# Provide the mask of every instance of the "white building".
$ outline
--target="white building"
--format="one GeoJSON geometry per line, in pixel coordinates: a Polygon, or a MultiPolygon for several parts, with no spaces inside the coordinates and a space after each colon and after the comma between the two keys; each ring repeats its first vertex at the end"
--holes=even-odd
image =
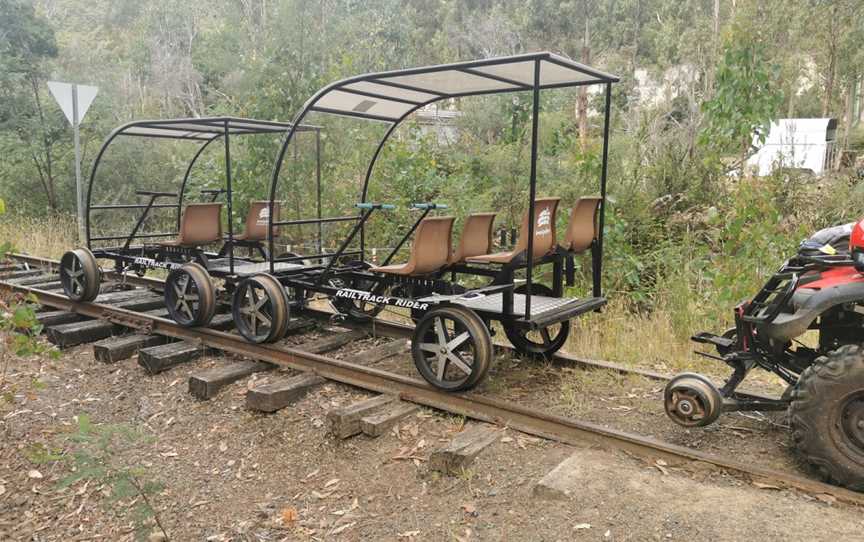
{"type": "Polygon", "coordinates": [[[768,135],[764,143],[753,142],[760,149],[747,160],[746,167],[760,176],[770,175],[776,168],[789,168],[807,170],[817,175],[833,167],[836,153],[836,118],[814,118],[812,119],[780,119],[771,124],[768,135]]]}

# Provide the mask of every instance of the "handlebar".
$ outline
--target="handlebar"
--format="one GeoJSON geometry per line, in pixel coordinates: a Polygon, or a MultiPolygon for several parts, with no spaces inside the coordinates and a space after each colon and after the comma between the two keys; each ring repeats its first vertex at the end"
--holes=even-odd
{"type": "Polygon", "coordinates": [[[367,202],[369,203],[358,203],[354,206],[361,209],[375,209],[390,210],[395,209],[395,205],[389,204],[367,202]]]}
{"type": "Polygon", "coordinates": [[[220,194],[226,192],[226,190],[222,188],[218,188],[220,189],[202,189],[201,192],[203,194],[220,194]]]}
{"type": "Polygon", "coordinates": [[[140,190],[136,190],[135,194],[142,196],[165,197],[178,197],[177,193],[164,192],[154,191],[140,190]]]}
{"type": "Polygon", "coordinates": [[[432,210],[437,209],[448,209],[448,204],[426,203],[413,203],[409,205],[413,209],[419,209],[423,210],[428,209],[432,210]]]}

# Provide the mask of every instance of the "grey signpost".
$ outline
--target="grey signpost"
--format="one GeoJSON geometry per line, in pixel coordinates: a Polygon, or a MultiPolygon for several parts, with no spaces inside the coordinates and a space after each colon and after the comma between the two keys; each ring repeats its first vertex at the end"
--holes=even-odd
{"type": "Polygon", "coordinates": [[[82,188],[80,140],[79,127],[80,123],[90,106],[99,89],[94,86],[65,83],[52,81],[47,83],[50,91],[73,127],[74,150],[75,158],[76,193],[76,205],[78,224],[79,240],[83,241],[85,237],[84,228],[84,196],[82,188]]]}

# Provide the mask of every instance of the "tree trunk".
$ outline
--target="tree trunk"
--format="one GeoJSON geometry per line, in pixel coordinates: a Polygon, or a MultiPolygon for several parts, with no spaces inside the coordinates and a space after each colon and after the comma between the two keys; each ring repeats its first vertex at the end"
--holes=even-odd
{"type": "Polygon", "coordinates": [[[832,7],[829,26],[828,55],[828,64],[827,68],[825,88],[822,105],[822,116],[827,117],[830,112],[834,90],[836,74],[837,56],[837,41],[836,28],[835,24],[837,15],[837,6],[835,2],[832,7]]]}
{"type": "MultiPolygon", "coordinates": [[[[577,101],[577,112],[579,136],[580,149],[582,153],[586,153],[588,146],[588,101],[587,86],[581,86],[579,90],[577,101]]],[[[584,65],[590,65],[591,50],[590,49],[590,21],[586,8],[585,21],[585,25],[580,60],[584,65]]]]}
{"type": "Polygon", "coordinates": [[[844,155],[844,152],[848,149],[850,132],[853,122],[853,97],[855,90],[855,79],[852,79],[848,84],[844,92],[845,104],[843,122],[843,136],[841,142],[841,146],[838,158],[835,162],[835,170],[841,169],[844,155]]]}
{"type": "Polygon", "coordinates": [[[712,48],[712,57],[706,74],[705,95],[705,100],[710,100],[713,96],[713,91],[714,79],[719,52],[719,44],[720,40],[719,36],[720,20],[720,0],[714,0],[713,25],[712,48]]]}
{"type": "Polygon", "coordinates": [[[39,89],[38,80],[35,74],[30,74],[30,81],[38,114],[40,121],[40,126],[42,147],[41,152],[44,153],[44,160],[45,168],[43,186],[46,192],[49,208],[53,211],[57,211],[57,206],[55,186],[55,181],[53,175],[53,170],[51,152],[53,145],[49,138],[43,110],[39,93],[39,89]]]}

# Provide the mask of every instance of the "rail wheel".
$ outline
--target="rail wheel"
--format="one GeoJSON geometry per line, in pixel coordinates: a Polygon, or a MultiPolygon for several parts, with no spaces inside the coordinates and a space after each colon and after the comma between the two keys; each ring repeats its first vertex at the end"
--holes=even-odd
{"type": "MultiPolygon", "coordinates": [[[[560,349],[566,342],[570,332],[570,320],[533,330],[528,330],[504,323],[504,330],[507,337],[518,353],[532,359],[547,359],[560,349]]],[[[553,291],[548,287],[541,284],[531,284],[531,295],[553,296],[553,291]]],[[[513,293],[526,294],[528,290],[527,285],[523,284],[515,289],[513,293]]]]}
{"type": "Polygon", "coordinates": [[[412,342],[412,354],[415,365],[424,379],[437,388],[447,391],[459,391],[473,388],[482,380],[489,368],[492,358],[492,343],[488,330],[481,318],[472,311],[459,307],[448,306],[430,310],[417,324],[412,342]]]}
{"type": "Polygon", "coordinates": [[[66,295],[72,300],[88,302],[92,301],[99,295],[101,274],[97,260],[90,250],[82,247],[65,253],[60,261],[60,274],[61,284],[66,295]]]}
{"type": "Polygon", "coordinates": [[[207,326],[212,319],[216,308],[216,299],[214,286],[207,271],[198,263],[188,263],[171,271],[166,280],[164,294],[166,307],[172,319],[180,325],[186,327],[192,327],[207,326]]]}
{"type": "Polygon", "coordinates": [[[820,474],[826,480],[859,491],[864,491],[864,352],[859,345],[845,345],[818,359],[802,373],[792,394],[790,413],[793,440],[798,451],[820,474]]]}
{"type": "Polygon", "coordinates": [[[664,391],[664,405],[667,415],[676,423],[685,427],[697,427],[706,426],[716,421],[722,412],[723,399],[715,385],[705,376],[694,373],[682,373],[671,379],[667,384],[664,391]]]}
{"type": "MultiPolygon", "coordinates": [[[[367,322],[375,317],[383,310],[384,306],[361,300],[331,297],[330,302],[333,308],[349,320],[358,323],[367,322]]],[[[361,278],[336,278],[329,281],[331,286],[337,288],[348,288],[382,295],[386,293],[384,288],[379,282],[361,278]]],[[[359,262],[365,270],[371,266],[365,262],[359,262]]],[[[350,262],[355,264],[358,262],[350,262]]]]}
{"type": "Polygon", "coordinates": [[[268,274],[260,274],[245,279],[239,283],[233,295],[232,302],[232,312],[234,321],[238,330],[248,341],[256,343],[269,343],[281,339],[286,333],[289,321],[289,304],[284,288],[274,277],[268,274]]]}

